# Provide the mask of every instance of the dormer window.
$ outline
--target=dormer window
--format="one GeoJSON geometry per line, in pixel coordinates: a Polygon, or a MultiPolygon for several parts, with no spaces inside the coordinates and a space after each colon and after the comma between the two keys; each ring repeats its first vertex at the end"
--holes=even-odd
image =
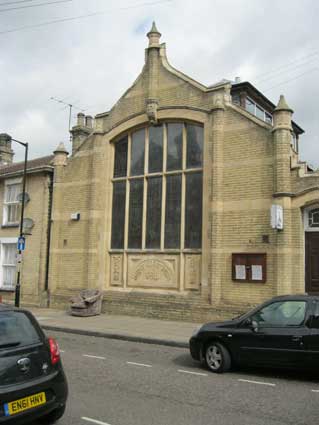
{"type": "Polygon", "coordinates": [[[249,97],[246,97],[245,108],[248,112],[254,115],[258,118],[266,122],[267,123],[272,124],[273,118],[272,120],[272,115],[264,109],[249,97]]]}

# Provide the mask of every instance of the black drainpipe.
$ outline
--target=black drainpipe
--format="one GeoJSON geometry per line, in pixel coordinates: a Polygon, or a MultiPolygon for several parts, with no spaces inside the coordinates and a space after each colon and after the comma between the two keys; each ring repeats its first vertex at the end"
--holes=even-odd
{"type": "Polygon", "coordinates": [[[49,186],[48,207],[48,217],[47,236],[46,257],[45,283],[45,290],[47,293],[47,307],[51,306],[50,305],[50,301],[49,280],[49,276],[50,254],[51,232],[52,217],[52,213],[53,193],[53,175],[54,174],[50,173],[49,178],[50,179],[49,186]]]}

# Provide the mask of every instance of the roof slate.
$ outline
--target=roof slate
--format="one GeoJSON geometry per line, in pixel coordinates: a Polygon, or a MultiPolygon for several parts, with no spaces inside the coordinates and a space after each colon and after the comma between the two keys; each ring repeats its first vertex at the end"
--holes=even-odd
{"type": "MultiPolygon", "coordinates": [[[[49,156],[48,156],[37,158],[27,161],[27,171],[33,169],[40,169],[47,166],[51,166],[51,162],[55,156],[51,155],[49,156]]],[[[0,168],[0,177],[9,174],[18,173],[23,171],[24,169],[24,161],[21,162],[13,163],[0,168]]]]}

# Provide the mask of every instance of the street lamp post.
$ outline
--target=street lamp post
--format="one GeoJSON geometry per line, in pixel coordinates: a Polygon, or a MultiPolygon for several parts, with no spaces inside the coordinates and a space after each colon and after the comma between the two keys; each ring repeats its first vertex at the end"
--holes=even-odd
{"type": "MultiPolygon", "coordinates": [[[[23,146],[25,149],[24,169],[23,176],[23,190],[20,221],[20,225],[19,238],[23,238],[23,226],[24,216],[25,198],[26,176],[27,170],[28,148],[28,144],[12,138],[10,137],[11,140],[23,146]]],[[[17,278],[15,290],[15,305],[16,307],[20,307],[20,299],[21,277],[21,271],[19,266],[17,273],[17,278]]],[[[19,251],[19,258],[21,259],[22,250],[19,248],[18,253],[19,251]]]]}

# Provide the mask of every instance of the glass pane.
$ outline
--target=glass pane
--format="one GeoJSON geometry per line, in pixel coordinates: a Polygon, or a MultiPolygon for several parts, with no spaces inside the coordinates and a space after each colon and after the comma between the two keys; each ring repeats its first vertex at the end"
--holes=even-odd
{"type": "Polygon", "coordinates": [[[312,227],[319,227],[319,209],[317,209],[310,212],[309,213],[309,226],[312,227]]]}
{"type": "Polygon", "coordinates": [[[171,123],[167,125],[167,171],[182,169],[182,140],[183,124],[179,123],[171,123]]]}
{"type": "Polygon", "coordinates": [[[265,121],[268,123],[272,124],[272,115],[266,112],[265,113],[265,121]]]}
{"type": "Polygon", "coordinates": [[[7,208],[7,222],[10,223],[15,223],[19,222],[19,210],[20,212],[19,204],[10,204],[6,206],[7,208]]]}
{"type": "Polygon", "coordinates": [[[16,269],[14,266],[3,266],[3,286],[8,287],[12,287],[15,285],[15,281],[16,269]]]}
{"type": "Polygon", "coordinates": [[[142,249],[142,226],[143,204],[143,179],[139,179],[137,180],[131,180],[130,185],[130,196],[129,219],[129,227],[128,244],[128,248],[135,248],[142,249]]]}
{"type": "Polygon", "coordinates": [[[126,181],[121,181],[113,183],[113,194],[112,217],[112,230],[111,249],[124,249],[124,236],[125,214],[125,210],[126,188],[126,181]]]}
{"type": "Polygon", "coordinates": [[[11,265],[15,266],[16,262],[16,256],[17,248],[16,244],[3,244],[3,264],[7,265],[11,265]]]}
{"type": "Polygon", "coordinates": [[[233,94],[232,97],[232,102],[235,104],[240,106],[241,104],[240,99],[240,95],[238,94],[233,94]]]}
{"type": "Polygon", "coordinates": [[[203,127],[192,125],[187,124],[187,168],[194,168],[201,167],[202,165],[203,138],[203,127]]]}
{"type": "Polygon", "coordinates": [[[192,173],[186,175],[186,194],[185,217],[185,248],[201,248],[202,232],[202,173],[192,173]]]}
{"type": "Polygon", "coordinates": [[[257,105],[256,106],[256,116],[261,119],[264,120],[264,110],[257,105]]]}
{"type": "Polygon", "coordinates": [[[249,98],[246,98],[246,110],[251,113],[254,114],[255,114],[255,103],[250,100],[249,98]]]}
{"type": "Polygon", "coordinates": [[[11,184],[6,187],[6,202],[16,202],[18,194],[22,191],[22,188],[20,184],[11,184]]]}
{"type": "Polygon", "coordinates": [[[161,224],[161,216],[162,208],[161,210],[162,200],[162,177],[154,177],[148,179],[147,206],[146,238],[146,248],[160,248],[161,224]]]}
{"type": "Polygon", "coordinates": [[[181,210],[181,185],[182,179],[181,175],[174,175],[170,176],[167,176],[166,183],[166,200],[165,223],[165,248],[180,248],[180,232],[181,210]]]}
{"type": "Polygon", "coordinates": [[[145,129],[141,129],[133,133],[132,134],[131,158],[131,174],[132,176],[136,175],[140,175],[144,174],[144,162],[145,140],[145,129]]]}
{"type": "Polygon", "coordinates": [[[127,152],[128,146],[127,135],[125,138],[115,143],[115,152],[114,171],[114,177],[123,177],[127,175],[127,152]]]}
{"type": "Polygon", "coordinates": [[[319,303],[317,300],[316,305],[316,307],[314,313],[314,314],[311,321],[311,327],[317,329],[319,329],[319,303]]]}
{"type": "Polygon", "coordinates": [[[148,169],[149,173],[156,172],[161,172],[163,167],[163,126],[149,127],[149,164],[148,169]]]}
{"type": "Polygon", "coordinates": [[[306,303],[305,301],[284,301],[273,303],[263,308],[253,315],[251,319],[256,321],[260,327],[277,326],[281,327],[286,326],[300,326],[303,322],[305,317],[306,303]]]}
{"type": "Polygon", "coordinates": [[[38,332],[38,328],[33,325],[25,313],[14,311],[4,311],[0,313],[0,349],[5,349],[5,345],[9,343],[16,342],[20,342],[20,346],[29,345],[36,343],[40,341],[40,336],[38,332]]]}

